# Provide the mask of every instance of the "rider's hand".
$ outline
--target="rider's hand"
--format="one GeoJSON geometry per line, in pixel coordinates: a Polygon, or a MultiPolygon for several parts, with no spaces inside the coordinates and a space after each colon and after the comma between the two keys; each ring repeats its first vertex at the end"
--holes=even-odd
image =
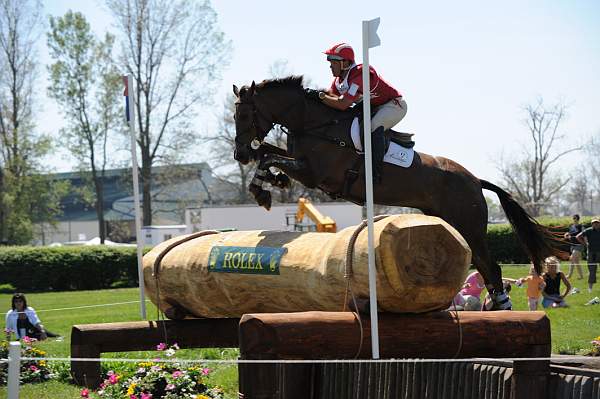
{"type": "Polygon", "coordinates": [[[319,90],[312,89],[308,88],[306,88],[305,91],[305,96],[308,98],[319,101],[319,90]]]}

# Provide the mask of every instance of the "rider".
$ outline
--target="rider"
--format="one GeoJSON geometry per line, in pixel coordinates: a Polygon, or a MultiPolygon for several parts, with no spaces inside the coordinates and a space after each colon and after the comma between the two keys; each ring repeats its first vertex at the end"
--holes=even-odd
{"type": "MultiPolygon", "coordinates": [[[[339,43],[324,52],[327,56],[334,79],[329,89],[325,92],[307,89],[308,96],[314,98],[318,97],[324,104],[339,110],[345,110],[354,103],[359,102],[363,95],[362,64],[356,64],[353,50],[351,46],[345,43],[339,43]]],[[[370,65],[370,100],[372,108],[377,110],[371,119],[371,127],[373,147],[374,179],[378,183],[381,179],[382,164],[385,150],[385,139],[383,132],[391,128],[403,119],[407,111],[407,105],[399,91],[394,88],[388,83],[370,65]]]]}

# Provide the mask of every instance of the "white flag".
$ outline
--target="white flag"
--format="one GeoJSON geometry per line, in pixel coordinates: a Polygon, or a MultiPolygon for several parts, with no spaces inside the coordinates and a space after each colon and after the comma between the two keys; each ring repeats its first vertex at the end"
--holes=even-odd
{"type": "Polygon", "coordinates": [[[380,22],[380,17],[374,19],[369,21],[364,21],[367,23],[368,27],[368,36],[369,40],[368,44],[368,48],[371,48],[379,46],[381,44],[381,40],[377,34],[377,30],[379,26],[380,22]]]}

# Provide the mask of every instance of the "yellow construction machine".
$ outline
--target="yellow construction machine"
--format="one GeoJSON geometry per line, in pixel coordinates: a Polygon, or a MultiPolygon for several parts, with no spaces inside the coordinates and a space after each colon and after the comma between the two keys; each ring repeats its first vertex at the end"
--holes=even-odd
{"type": "Polygon", "coordinates": [[[298,208],[296,214],[296,223],[300,224],[304,218],[305,214],[315,223],[317,232],[336,232],[336,222],[331,218],[327,216],[322,215],[311,202],[307,199],[303,198],[299,198],[298,203],[298,208]]]}

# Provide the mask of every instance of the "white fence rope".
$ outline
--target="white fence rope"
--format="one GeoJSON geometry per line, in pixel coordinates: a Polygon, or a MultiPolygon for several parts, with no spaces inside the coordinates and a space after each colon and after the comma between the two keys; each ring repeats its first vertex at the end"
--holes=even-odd
{"type": "Polygon", "coordinates": [[[589,356],[563,356],[559,357],[526,357],[504,358],[487,358],[483,357],[454,359],[412,359],[410,358],[396,359],[328,359],[300,360],[296,359],[292,360],[263,360],[233,359],[203,359],[151,358],[134,359],[130,358],[84,358],[62,357],[21,357],[20,360],[25,361],[38,361],[42,360],[46,361],[69,362],[73,361],[84,362],[108,362],[141,363],[149,362],[156,363],[207,363],[242,364],[311,364],[316,363],[320,364],[341,363],[446,363],[455,362],[459,363],[470,362],[538,361],[571,361],[594,360],[589,356]]]}
{"type": "MultiPolygon", "coordinates": [[[[138,303],[140,302],[136,300],[137,301],[131,301],[112,303],[105,304],[85,305],[74,307],[59,308],[51,309],[46,309],[36,310],[36,313],[45,312],[59,311],[89,308],[99,307],[112,306],[127,304],[138,303]]],[[[150,302],[150,300],[146,298],[145,302],[150,302]]],[[[25,312],[15,312],[18,313],[27,313],[25,312]]]]}

